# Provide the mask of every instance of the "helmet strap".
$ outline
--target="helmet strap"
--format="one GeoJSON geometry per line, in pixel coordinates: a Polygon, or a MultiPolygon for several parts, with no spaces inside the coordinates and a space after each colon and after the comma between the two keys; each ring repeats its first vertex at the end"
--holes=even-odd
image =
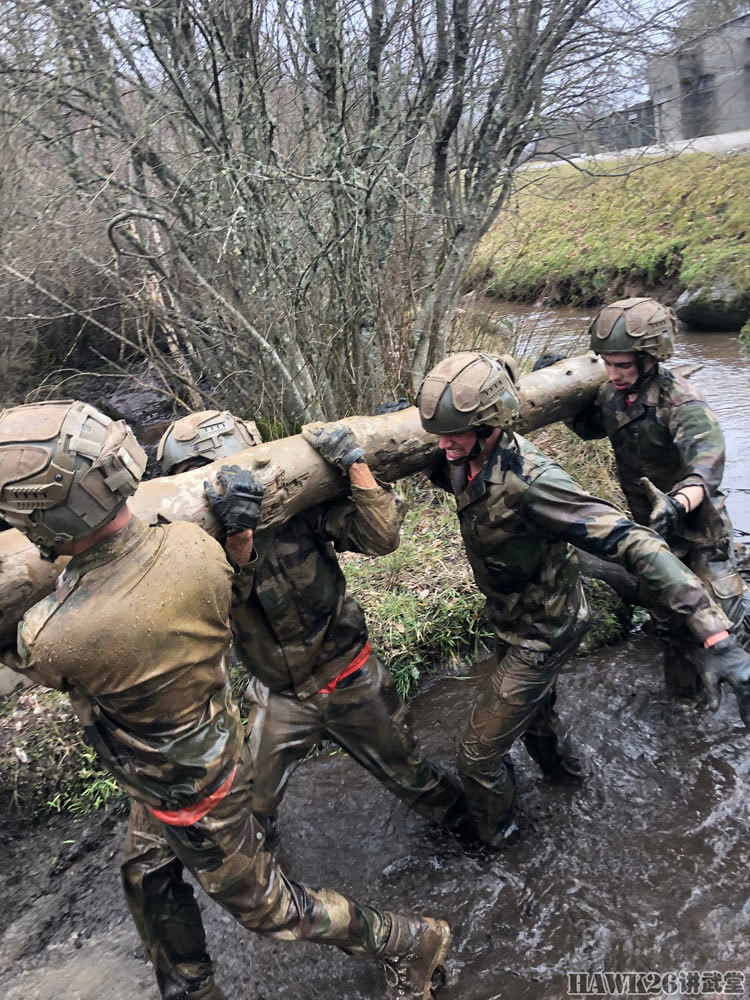
{"type": "Polygon", "coordinates": [[[645,364],[645,360],[648,355],[643,350],[635,352],[635,363],[639,376],[633,386],[626,390],[625,395],[629,395],[640,392],[644,386],[658,371],[658,362],[651,368],[646,371],[645,364]]]}

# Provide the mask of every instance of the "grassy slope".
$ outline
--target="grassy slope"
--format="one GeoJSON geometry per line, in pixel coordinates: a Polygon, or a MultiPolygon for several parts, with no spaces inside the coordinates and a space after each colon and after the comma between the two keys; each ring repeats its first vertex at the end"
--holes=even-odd
{"type": "MultiPolygon", "coordinates": [[[[626,281],[639,281],[651,286],[663,282],[694,288],[717,277],[728,276],[740,290],[750,290],[750,244],[745,236],[750,230],[750,154],[716,157],[705,154],[691,154],[656,164],[652,162],[623,176],[589,176],[568,165],[519,172],[515,197],[476,251],[470,270],[471,283],[488,282],[489,293],[509,299],[528,300],[546,294],[559,301],[598,301],[605,295],[623,291],[626,281]]],[[[593,169],[614,171],[617,164],[597,164],[593,169]]]]}

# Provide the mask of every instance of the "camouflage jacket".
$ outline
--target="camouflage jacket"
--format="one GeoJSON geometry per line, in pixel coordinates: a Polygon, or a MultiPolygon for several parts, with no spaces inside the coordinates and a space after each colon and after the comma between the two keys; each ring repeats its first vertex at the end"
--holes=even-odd
{"type": "Polygon", "coordinates": [[[70,560],[53,593],[30,609],[18,627],[18,657],[2,660],[40,684],[68,692],[87,739],[125,790],[144,804],[166,810],[179,810],[208,796],[227,779],[239,756],[244,732],[231,696],[224,659],[230,642],[231,569],[219,544],[194,524],[179,522],[154,528],[134,518],[123,529],[70,560]]]}
{"type": "Polygon", "coordinates": [[[672,547],[679,551],[688,545],[711,546],[720,539],[732,537],[732,527],[725,509],[725,499],[719,488],[724,470],[725,454],[724,437],[717,418],[698,389],[681,377],[659,366],[645,382],[634,401],[628,407],[625,394],[605,382],[592,404],[568,424],[583,439],[609,437],[615,454],[618,477],[635,520],[642,524],[648,524],[651,505],[639,483],[640,477],[648,477],[661,491],[673,493],[686,486],[698,486],[704,489],[704,501],[688,517],[681,538],[673,540],[672,547]]]}
{"type": "Polygon", "coordinates": [[[254,559],[235,582],[232,614],[236,648],[250,674],[258,678],[274,692],[293,692],[300,700],[311,696],[337,676],[352,660],[368,640],[363,610],[347,592],[345,578],[335,553],[347,550],[374,555],[386,554],[398,547],[403,511],[391,492],[380,487],[369,489],[352,486],[352,498],[318,506],[302,512],[271,532],[258,531],[254,538],[254,559]]]}
{"type": "Polygon", "coordinates": [[[578,561],[572,545],[619,564],[645,581],[648,589],[673,611],[685,616],[685,623],[699,641],[727,627],[727,619],[711,600],[700,582],[672,552],[653,530],[636,525],[614,506],[588,494],[571,479],[566,472],[519,434],[504,434],[484,468],[471,482],[466,482],[466,465],[452,466],[443,458],[433,472],[433,481],[456,495],[458,517],[465,547],[478,587],[487,598],[487,613],[498,638],[507,644],[543,650],[560,648],[572,638],[583,602],[578,561]]]}

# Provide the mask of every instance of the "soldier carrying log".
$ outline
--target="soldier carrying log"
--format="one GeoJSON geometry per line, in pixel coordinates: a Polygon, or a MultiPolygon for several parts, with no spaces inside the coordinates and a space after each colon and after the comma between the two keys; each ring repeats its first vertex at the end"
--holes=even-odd
{"type": "Polygon", "coordinates": [[[699,666],[713,709],[718,706],[722,682],[734,688],[743,722],[750,727],[750,658],[727,632],[730,622],[698,578],[670,550],[655,530],[635,524],[613,505],[589,495],[555,463],[513,429],[520,412],[513,368],[503,359],[475,352],[464,352],[444,358],[424,379],[417,400],[423,428],[436,436],[443,455],[431,472],[434,483],[454,495],[464,546],[478,586],[487,599],[487,614],[496,634],[496,667],[486,690],[474,708],[459,750],[459,769],[483,842],[497,847],[518,836],[513,814],[515,783],[507,753],[518,736],[544,772],[557,780],[580,780],[584,767],[555,710],[555,685],[560,668],[575,651],[588,617],[574,545],[605,559],[616,561],[640,578],[649,591],[679,619],[704,650],[699,666]]]}

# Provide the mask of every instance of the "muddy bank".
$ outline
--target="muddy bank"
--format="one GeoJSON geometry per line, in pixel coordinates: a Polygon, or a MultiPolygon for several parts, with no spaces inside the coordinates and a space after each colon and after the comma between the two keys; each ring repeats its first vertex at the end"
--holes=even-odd
{"type": "MultiPolygon", "coordinates": [[[[561,708],[586,751],[592,776],[581,790],[556,787],[543,778],[520,746],[514,749],[520,792],[522,841],[504,854],[467,853],[389,796],[370,776],[341,754],[308,761],[295,774],[282,809],[282,857],[294,877],[339,887],[382,906],[424,909],[450,918],[456,931],[450,971],[457,980],[439,995],[445,1000],[562,1000],[567,992],[566,972],[613,970],[750,970],[750,889],[747,882],[750,773],[747,737],[728,698],[717,716],[669,702],[663,694],[656,645],[645,637],[575,662],[560,683],[561,708]]],[[[11,1000],[155,1000],[158,995],[130,924],[117,882],[117,860],[125,817],[114,814],[78,823],[57,820],[3,843],[0,995],[11,1000]]],[[[378,969],[324,949],[265,942],[237,928],[214,903],[205,901],[207,931],[220,982],[233,1000],[361,1000],[385,995],[378,969]]],[[[449,763],[479,681],[461,676],[437,679],[413,704],[419,730],[431,755],[449,763]]]]}

